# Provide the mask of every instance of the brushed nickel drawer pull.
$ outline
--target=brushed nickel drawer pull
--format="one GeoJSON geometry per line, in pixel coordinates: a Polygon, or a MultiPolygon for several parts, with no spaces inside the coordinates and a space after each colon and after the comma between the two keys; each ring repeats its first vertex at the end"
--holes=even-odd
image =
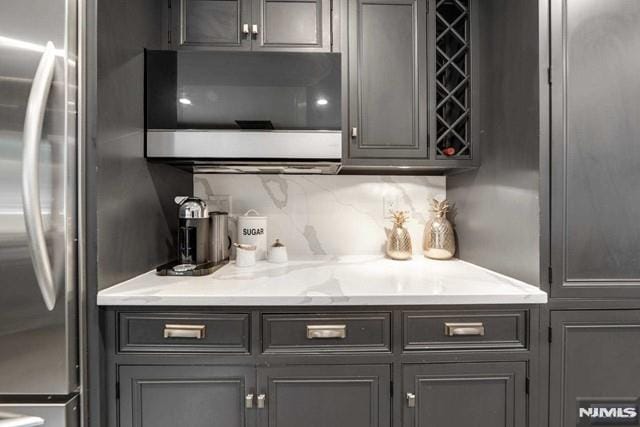
{"type": "Polygon", "coordinates": [[[444,332],[446,336],[485,336],[485,329],[483,323],[479,322],[459,323],[453,323],[445,322],[444,327],[444,332]]]}
{"type": "Polygon", "coordinates": [[[307,325],[307,339],[346,339],[346,325],[307,325]]]}
{"type": "Polygon", "coordinates": [[[173,324],[165,324],[164,329],[164,338],[183,338],[204,339],[205,335],[206,325],[195,325],[173,324]]]}

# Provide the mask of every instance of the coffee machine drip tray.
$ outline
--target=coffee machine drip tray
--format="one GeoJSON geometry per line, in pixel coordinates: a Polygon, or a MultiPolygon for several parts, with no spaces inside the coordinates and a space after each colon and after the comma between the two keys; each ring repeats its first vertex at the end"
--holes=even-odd
{"type": "Polygon", "coordinates": [[[157,267],[156,272],[160,276],[203,276],[211,274],[228,263],[228,261],[217,263],[210,262],[199,264],[183,264],[176,260],[157,267]]]}

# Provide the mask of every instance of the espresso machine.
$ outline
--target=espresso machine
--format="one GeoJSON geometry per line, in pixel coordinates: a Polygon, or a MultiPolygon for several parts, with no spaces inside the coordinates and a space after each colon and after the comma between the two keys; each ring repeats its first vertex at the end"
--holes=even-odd
{"type": "Polygon", "coordinates": [[[226,245],[227,235],[227,213],[214,212],[211,217],[208,211],[207,204],[199,198],[191,196],[177,196],[174,200],[178,207],[178,247],[177,260],[161,266],[157,268],[157,274],[163,275],[201,276],[209,274],[228,262],[228,252],[223,249],[226,245]]]}
{"type": "Polygon", "coordinates": [[[183,196],[178,196],[174,200],[179,207],[179,216],[178,249],[179,261],[182,265],[187,266],[199,265],[209,262],[209,218],[207,204],[199,198],[183,196]]]}

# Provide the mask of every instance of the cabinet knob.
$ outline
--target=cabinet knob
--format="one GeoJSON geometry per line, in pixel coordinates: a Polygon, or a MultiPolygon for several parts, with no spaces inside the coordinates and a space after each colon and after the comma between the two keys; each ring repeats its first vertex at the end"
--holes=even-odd
{"type": "Polygon", "coordinates": [[[358,129],[357,127],[353,127],[351,131],[351,137],[353,138],[357,138],[358,134],[358,129]]]}
{"type": "Polygon", "coordinates": [[[249,30],[249,24],[243,24],[242,29],[242,33],[245,35],[249,35],[250,31],[249,30]]]}
{"type": "Polygon", "coordinates": [[[254,394],[247,394],[245,397],[245,408],[249,409],[253,408],[253,406],[254,394]]]}
{"type": "Polygon", "coordinates": [[[253,24],[252,27],[252,33],[253,35],[257,35],[258,33],[258,26],[257,24],[253,24]]]}
{"type": "Polygon", "coordinates": [[[413,393],[406,393],[407,406],[410,408],[414,408],[416,405],[416,395],[413,393]]]}
{"type": "Polygon", "coordinates": [[[257,397],[257,406],[260,410],[261,409],[265,408],[266,395],[264,394],[259,394],[257,397]]]}

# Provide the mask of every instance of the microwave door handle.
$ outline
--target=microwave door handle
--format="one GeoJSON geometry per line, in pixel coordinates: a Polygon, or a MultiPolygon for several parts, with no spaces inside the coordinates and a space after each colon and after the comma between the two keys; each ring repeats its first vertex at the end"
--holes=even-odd
{"type": "Polygon", "coordinates": [[[0,427],[32,427],[44,425],[44,419],[38,417],[21,415],[3,412],[0,412],[0,427]]]}
{"type": "Polygon", "coordinates": [[[55,68],[55,46],[49,41],[46,46],[37,68],[31,88],[27,104],[23,135],[22,182],[22,193],[24,217],[30,253],[37,281],[45,304],[48,310],[52,311],[55,307],[57,290],[54,283],[51,264],[46,245],[40,200],[39,171],[39,149],[45,112],[55,68]]]}

